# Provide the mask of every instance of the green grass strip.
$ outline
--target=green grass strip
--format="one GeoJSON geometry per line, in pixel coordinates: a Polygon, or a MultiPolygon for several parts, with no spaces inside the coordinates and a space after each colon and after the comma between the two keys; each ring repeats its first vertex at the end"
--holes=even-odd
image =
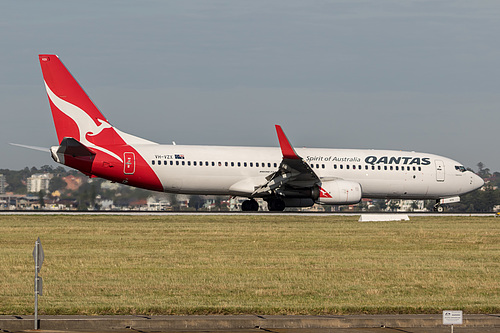
{"type": "Polygon", "coordinates": [[[41,216],[0,216],[0,314],[33,315],[34,265],[32,251],[37,237],[41,238],[46,258],[40,273],[44,281],[44,295],[39,298],[39,313],[48,315],[69,314],[97,315],[112,314],[321,314],[438,313],[445,309],[460,309],[468,313],[500,313],[500,220],[493,217],[412,217],[410,222],[357,223],[358,216],[337,216],[329,217],[259,215],[255,216],[41,216]]]}

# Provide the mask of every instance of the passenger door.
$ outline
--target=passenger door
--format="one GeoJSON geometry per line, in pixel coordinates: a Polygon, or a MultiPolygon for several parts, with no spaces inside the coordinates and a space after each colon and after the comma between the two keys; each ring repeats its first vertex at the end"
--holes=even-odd
{"type": "Polygon", "coordinates": [[[444,182],[445,178],[445,166],[442,160],[435,160],[436,170],[436,180],[439,182],[444,182]]]}

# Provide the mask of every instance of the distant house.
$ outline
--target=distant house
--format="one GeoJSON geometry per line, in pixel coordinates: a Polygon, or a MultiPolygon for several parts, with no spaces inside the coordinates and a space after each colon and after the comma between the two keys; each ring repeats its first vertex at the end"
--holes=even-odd
{"type": "Polygon", "coordinates": [[[64,182],[65,181],[67,185],[66,189],[71,191],[75,191],[76,190],[82,185],[83,181],[82,177],[77,177],[73,175],[68,175],[70,176],[63,177],[64,182]]]}
{"type": "Polygon", "coordinates": [[[147,203],[147,209],[151,211],[158,211],[171,210],[171,204],[167,197],[160,195],[153,195],[147,198],[147,200],[146,205],[147,203]]]}

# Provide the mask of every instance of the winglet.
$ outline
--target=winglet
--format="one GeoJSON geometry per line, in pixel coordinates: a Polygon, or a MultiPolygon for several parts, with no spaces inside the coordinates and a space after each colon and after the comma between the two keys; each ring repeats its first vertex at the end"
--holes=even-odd
{"type": "Polygon", "coordinates": [[[301,157],[297,154],[287,138],[280,125],[275,125],[281,150],[282,150],[283,158],[286,159],[301,159],[301,157]]]}

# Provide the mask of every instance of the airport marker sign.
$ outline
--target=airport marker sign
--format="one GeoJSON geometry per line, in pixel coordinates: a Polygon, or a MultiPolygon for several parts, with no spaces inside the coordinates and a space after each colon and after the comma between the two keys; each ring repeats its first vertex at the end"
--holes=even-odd
{"type": "Polygon", "coordinates": [[[38,236],[33,252],[33,257],[35,261],[35,279],[34,283],[35,293],[35,330],[39,329],[38,324],[38,296],[43,294],[43,282],[42,278],[37,275],[40,271],[44,260],[44,252],[41,243],[40,239],[38,236]]]}
{"type": "Polygon", "coordinates": [[[462,325],[463,323],[463,312],[460,310],[447,310],[443,311],[443,325],[451,325],[451,332],[453,333],[453,326],[456,325],[462,325]]]}

